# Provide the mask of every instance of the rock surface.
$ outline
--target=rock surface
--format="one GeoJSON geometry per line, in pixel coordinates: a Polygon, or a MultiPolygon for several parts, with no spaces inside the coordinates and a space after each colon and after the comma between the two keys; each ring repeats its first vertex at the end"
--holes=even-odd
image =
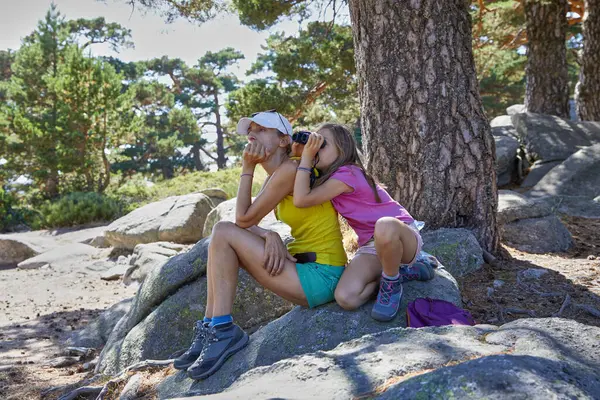
{"type": "Polygon", "coordinates": [[[559,213],[577,217],[598,219],[600,216],[600,202],[583,196],[550,196],[539,199],[546,202],[556,209],[559,213]]]}
{"type": "Polygon", "coordinates": [[[93,321],[80,331],[74,332],[68,342],[70,346],[93,348],[98,348],[104,346],[116,324],[130,309],[133,298],[128,298],[112,306],[101,314],[98,318],[93,321]]]}
{"type": "Polygon", "coordinates": [[[35,237],[23,234],[8,234],[4,235],[0,235],[0,266],[14,267],[21,262],[36,256],[44,252],[48,251],[57,246],[57,244],[54,240],[50,239],[35,237]]]}
{"type": "Polygon", "coordinates": [[[223,393],[205,397],[192,397],[192,399],[303,398],[349,399],[354,398],[409,399],[538,399],[559,398],[595,399],[600,391],[600,349],[597,345],[600,328],[586,326],[570,320],[553,318],[549,319],[523,319],[500,326],[482,325],[473,327],[457,326],[417,329],[394,328],[346,342],[332,350],[313,353],[287,359],[248,371],[223,393]]]}
{"type": "Polygon", "coordinates": [[[482,250],[474,235],[469,231],[465,229],[454,229],[445,228],[437,230],[422,233],[423,243],[424,241],[423,250],[435,256],[453,276],[458,277],[463,276],[480,268],[484,263],[482,250]]]}
{"type": "MultiPolygon", "coordinates": [[[[162,399],[194,392],[199,394],[216,393],[231,385],[241,374],[255,367],[266,366],[283,359],[316,351],[333,349],[340,343],[368,334],[382,331],[394,326],[406,326],[405,311],[400,312],[393,321],[386,323],[377,322],[370,317],[371,301],[355,311],[345,311],[336,304],[332,303],[313,309],[298,307],[252,334],[248,347],[243,351],[234,355],[216,374],[201,382],[192,381],[183,373],[178,373],[166,379],[159,387],[159,394],[162,399]]],[[[411,282],[404,284],[404,293],[400,309],[405,310],[409,302],[421,297],[440,298],[461,306],[461,299],[456,281],[448,272],[441,268],[436,270],[436,277],[428,282],[411,282]]]]}
{"type": "Polygon", "coordinates": [[[158,202],[148,204],[111,223],[106,229],[105,236],[111,245],[122,248],[133,249],[137,244],[164,241],[179,243],[193,243],[202,238],[202,229],[207,216],[213,208],[213,204],[209,197],[201,193],[196,193],[188,195],[170,197],[158,202]]]}
{"type": "MultiPolygon", "coordinates": [[[[236,198],[231,199],[223,202],[214,208],[207,217],[203,230],[203,236],[206,237],[210,236],[213,228],[216,223],[220,221],[224,221],[235,222],[235,216],[236,198]]],[[[282,238],[285,244],[286,243],[292,240],[290,227],[276,219],[274,213],[270,212],[267,216],[264,217],[260,224],[261,227],[277,232],[282,238]]]]}
{"type": "Polygon", "coordinates": [[[516,104],[508,107],[507,107],[506,111],[509,116],[511,116],[515,114],[527,112],[524,104],[516,104]]]}
{"type": "Polygon", "coordinates": [[[556,166],[561,164],[563,161],[554,161],[546,162],[539,160],[534,163],[530,169],[528,174],[520,185],[521,188],[531,188],[535,186],[542,178],[556,166]]]}
{"type": "Polygon", "coordinates": [[[600,144],[600,122],[574,122],[559,117],[526,112],[512,115],[512,122],[519,136],[520,142],[524,144],[528,156],[532,161],[541,160],[545,162],[563,160],[582,148],[596,144],[600,144]]]}
{"type": "Polygon", "coordinates": [[[533,197],[538,197],[552,195],[583,196],[592,199],[600,195],[600,142],[599,144],[581,149],[550,171],[528,192],[528,196],[533,197]]]}
{"type": "Polygon", "coordinates": [[[135,281],[142,282],[151,270],[159,267],[165,263],[172,257],[184,250],[186,246],[179,244],[167,242],[155,242],[157,243],[143,244],[136,245],[127,269],[123,277],[123,282],[128,285],[135,281]]]}
{"type": "Polygon", "coordinates": [[[516,192],[507,190],[498,190],[498,201],[497,222],[501,225],[522,219],[545,217],[553,213],[553,208],[549,202],[541,200],[536,201],[516,192]]]}
{"type": "Polygon", "coordinates": [[[511,183],[514,174],[516,174],[516,158],[517,152],[520,146],[517,140],[512,137],[494,135],[496,147],[496,170],[498,182],[498,186],[502,186],[511,183]]]}
{"type": "Polygon", "coordinates": [[[545,217],[524,219],[515,221],[504,225],[500,227],[501,238],[510,246],[526,252],[540,254],[554,252],[565,252],[574,244],[570,233],[556,215],[550,215],[545,217]]]}
{"type": "Polygon", "coordinates": [[[204,189],[199,192],[203,194],[204,194],[210,198],[213,204],[213,206],[216,206],[222,202],[228,200],[229,197],[225,191],[219,188],[207,188],[209,189],[204,189]]]}
{"type": "Polygon", "coordinates": [[[46,265],[53,267],[58,267],[72,263],[76,259],[83,263],[91,261],[101,253],[97,248],[85,244],[77,243],[67,245],[63,245],[23,261],[18,264],[18,269],[36,269],[46,265]]]}

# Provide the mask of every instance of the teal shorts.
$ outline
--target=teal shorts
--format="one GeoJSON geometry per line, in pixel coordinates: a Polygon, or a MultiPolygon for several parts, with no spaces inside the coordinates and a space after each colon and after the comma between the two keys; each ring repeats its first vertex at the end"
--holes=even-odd
{"type": "Polygon", "coordinates": [[[334,295],[335,289],[341,276],[344,271],[345,267],[341,266],[334,266],[312,262],[307,263],[297,263],[296,266],[300,282],[308,302],[310,308],[316,307],[334,300],[334,295]]]}

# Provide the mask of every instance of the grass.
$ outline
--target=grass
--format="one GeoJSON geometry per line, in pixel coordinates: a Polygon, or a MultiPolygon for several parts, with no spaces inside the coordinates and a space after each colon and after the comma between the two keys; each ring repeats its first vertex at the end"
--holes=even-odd
{"type": "MultiPolygon", "coordinates": [[[[171,196],[178,196],[192,193],[211,188],[219,188],[225,191],[229,198],[236,197],[241,173],[241,166],[213,172],[193,172],[178,176],[172,179],[155,181],[154,184],[149,186],[148,182],[144,180],[142,176],[135,176],[119,187],[112,187],[108,193],[122,199],[129,204],[129,211],[146,204],[164,199],[171,196]]],[[[252,194],[254,197],[260,189],[267,176],[266,172],[261,168],[257,168],[254,175],[252,194]]]]}

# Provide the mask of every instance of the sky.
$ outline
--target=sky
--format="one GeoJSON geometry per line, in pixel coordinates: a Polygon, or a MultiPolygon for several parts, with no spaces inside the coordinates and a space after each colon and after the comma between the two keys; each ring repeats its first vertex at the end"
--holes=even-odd
{"type": "MultiPolygon", "coordinates": [[[[193,65],[207,51],[217,51],[230,46],[242,52],[247,59],[241,61],[239,67],[231,70],[241,78],[245,78],[245,72],[255,60],[270,33],[283,31],[290,34],[298,31],[298,22],[284,21],[267,31],[257,32],[241,25],[236,15],[222,15],[202,25],[197,25],[181,19],[168,25],[162,17],[152,12],[143,12],[140,7],[134,10],[122,0],[108,0],[104,1],[90,0],[54,0],[60,12],[68,19],[105,17],[106,21],[118,23],[132,31],[132,40],[135,45],[135,49],[125,49],[118,53],[113,52],[108,46],[101,44],[93,45],[92,51],[94,55],[112,55],[124,61],[132,61],[145,60],[166,55],[172,58],[181,58],[189,65],[193,65]]],[[[51,4],[52,0],[0,0],[0,49],[18,49],[22,38],[34,30],[38,21],[44,17],[51,4]]]]}

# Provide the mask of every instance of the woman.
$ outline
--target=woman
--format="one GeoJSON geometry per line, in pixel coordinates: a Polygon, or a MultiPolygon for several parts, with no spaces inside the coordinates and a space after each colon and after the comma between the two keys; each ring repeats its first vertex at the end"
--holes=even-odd
{"type": "Polygon", "coordinates": [[[191,379],[204,379],[219,369],[227,358],[244,347],[249,339],[247,334],[238,326],[233,323],[231,312],[235,297],[239,267],[241,266],[263,286],[278,295],[292,302],[303,306],[314,307],[334,300],[334,293],[347,261],[337,215],[330,202],[307,208],[300,209],[294,206],[292,195],[298,160],[289,156],[292,128],[286,118],[273,110],[253,114],[250,118],[243,118],[238,122],[237,133],[248,135],[248,144],[243,152],[242,169],[236,207],[236,223],[220,222],[214,226],[208,257],[207,270],[208,290],[204,320],[196,322],[194,339],[189,349],[173,363],[176,369],[186,369],[191,379]],[[294,239],[286,248],[278,234],[258,227],[258,223],[273,209],[279,220],[289,225],[294,239]],[[254,170],[259,163],[269,175],[256,199],[252,202],[251,193],[254,170]]]}

